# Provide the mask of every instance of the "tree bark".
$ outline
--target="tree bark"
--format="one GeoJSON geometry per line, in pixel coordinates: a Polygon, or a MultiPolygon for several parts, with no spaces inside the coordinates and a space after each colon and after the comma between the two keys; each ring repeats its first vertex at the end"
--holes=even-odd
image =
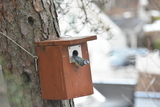
{"type": "MultiPolygon", "coordinates": [[[[0,0],[0,31],[8,36],[23,47],[32,54],[36,55],[35,51],[34,42],[41,41],[55,38],[60,36],[58,23],[56,11],[54,3],[54,0],[0,0]]],[[[7,87],[8,96],[11,107],[74,107],[73,100],[55,100],[57,101],[49,100],[42,100],[40,87],[39,80],[39,74],[35,70],[34,58],[32,57],[10,41],[1,34],[0,35],[0,61],[3,68],[4,75],[7,87]]]]}

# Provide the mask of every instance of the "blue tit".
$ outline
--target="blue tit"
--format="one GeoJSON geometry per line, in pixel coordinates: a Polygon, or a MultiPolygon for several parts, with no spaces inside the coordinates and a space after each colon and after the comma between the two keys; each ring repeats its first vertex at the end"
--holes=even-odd
{"type": "Polygon", "coordinates": [[[83,66],[89,64],[89,61],[86,59],[82,58],[78,56],[78,53],[75,49],[75,51],[73,51],[73,59],[75,60],[76,64],[81,65],[79,66],[83,66]]]}
{"type": "Polygon", "coordinates": [[[75,61],[78,65],[83,66],[89,64],[89,61],[85,59],[78,56],[73,56],[73,57],[75,61]]]}

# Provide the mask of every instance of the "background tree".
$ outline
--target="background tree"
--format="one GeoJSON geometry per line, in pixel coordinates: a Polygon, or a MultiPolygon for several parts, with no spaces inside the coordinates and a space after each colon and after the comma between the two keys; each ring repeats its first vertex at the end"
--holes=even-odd
{"type": "Polygon", "coordinates": [[[2,66],[5,79],[7,87],[7,91],[9,100],[11,107],[74,107],[73,100],[55,100],[57,101],[49,100],[42,100],[41,96],[39,80],[39,74],[35,71],[35,67],[34,58],[28,54],[5,37],[3,36],[6,35],[13,39],[17,43],[28,51],[33,55],[36,55],[35,51],[34,42],[41,41],[55,38],[60,36],[58,23],[56,11],[54,3],[54,0],[0,0],[0,33],[1,31],[0,38],[0,61],[2,66]]]}

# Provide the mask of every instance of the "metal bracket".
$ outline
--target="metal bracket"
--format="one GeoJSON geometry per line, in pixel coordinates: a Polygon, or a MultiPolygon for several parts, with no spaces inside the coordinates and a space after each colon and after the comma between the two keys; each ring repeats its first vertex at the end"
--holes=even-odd
{"type": "Polygon", "coordinates": [[[70,63],[71,63],[75,62],[72,56],[73,56],[73,51],[76,50],[78,51],[78,56],[81,57],[82,57],[82,52],[81,45],[76,45],[74,46],[70,46],[68,47],[69,57],[70,63]]]}

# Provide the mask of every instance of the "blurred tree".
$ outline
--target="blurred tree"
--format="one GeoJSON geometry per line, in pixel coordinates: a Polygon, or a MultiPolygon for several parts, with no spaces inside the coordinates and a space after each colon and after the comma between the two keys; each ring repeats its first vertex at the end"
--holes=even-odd
{"type": "Polygon", "coordinates": [[[59,16],[59,20],[61,23],[61,27],[60,25],[62,35],[70,34],[71,32],[75,34],[80,34],[78,33],[85,31],[86,33],[86,28],[88,32],[96,34],[100,34],[100,35],[105,32],[108,32],[110,29],[109,25],[104,24],[101,14],[103,13],[101,9],[99,9],[95,2],[104,3],[103,5],[106,3],[108,3],[108,0],[73,0],[57,0],[56,3],[56,9],[59,16]]]}
{"type": "Polygon", "coordinates": [[[37,41],[41,41],[55,38],[60,36],[59,33],[59,28],[56,11],[54,3],[54,0],[0,0],[0,33],[1,31],[0,38],[0,54],[1,64],[3,68],[4,75],[7,87],[9,101],[11,107],[74,107],[73,100],[55,100],[57,101],[49,100],[42,100],[41,96],[38,72],[35,71],[34,58],[32,57],[17,46],[12,42],[2,35],[6,35],[13,39],[17,43],[23,47],[33,55],[35,55],[34,43],[37,41]]]}

